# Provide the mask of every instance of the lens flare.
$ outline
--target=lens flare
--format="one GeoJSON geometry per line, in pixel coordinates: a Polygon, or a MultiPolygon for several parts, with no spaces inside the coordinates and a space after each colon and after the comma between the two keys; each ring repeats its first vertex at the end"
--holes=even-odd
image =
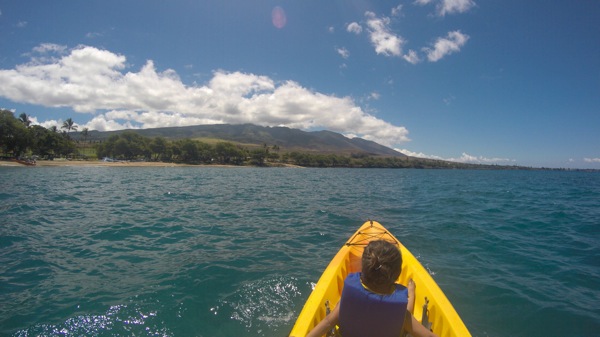
{"type": "Polygon", "coordinates": [[[287,21],[286,15],[284,10],[280,6],[276,6],[272,11],[272,22],[275,27],[279,29],[281,29],[286,25],[287,21]]]}

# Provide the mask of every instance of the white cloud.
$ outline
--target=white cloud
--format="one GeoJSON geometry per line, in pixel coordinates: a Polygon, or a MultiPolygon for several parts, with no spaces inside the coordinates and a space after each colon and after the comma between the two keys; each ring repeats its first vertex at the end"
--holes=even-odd
{"type": "Polygon", "coordinates": [[[409,50],[409,51],[407,54],[403,55],[403,58],[408,62],[412,64],[416,64],[420,62],[421,61],[419,57],[415,51],[413,50],[409,50]]]}
{"type": "Polygon", "coordinates": [[[506,163],[504,164],[515,162],[514,159],[495,157],[473,156],[466,153],[462,153],[461,157],[455,158],[450,158],[446,160],[452,161],[468,163],[485,164],[491,164],[506,163]]]}
{"type": "MultiPolygon", "coordinates": [[[[448,55],[460,51],[470,37],[459,30],[449,32],[447,36],[438,38],[430,47],[421,48],[419,52],[412,49],[403,55],[403,48],[407,41],[401,36],[393,31],[391,27],[392,20],[388,17],[383,16],[379,17],[373,12],[365,11],[366,22],[364,23],[369,36],[370,41],[377,54],[392,57],[401,57],[406,61],[412,64],[420,63],[426,57],[429,62],[436,62],[448,55]]],[[[444,13],[466,10],[475,4],[470,0],[441,0],[440,5],[444,13]]],[[[362,33],[362,27],[359,23],[353,22],[347,26],[347,31],[357,34],[362,33]]],[[[392,8],[392,16],[401,16],[403,5],[392,8]]],[[[425,5],[438,0],[416,0],[414,4],[425,5]]]]}
{"type": "Polygon", "coordinates": [[[374,47],[377,54],[382,54],[386,56],[401,56],[402,52],[402,47],[404,43],[404,39],[403,38],[392,33],[389,27],[390,23],[390,19],[386,17],[378,17],[372,12],[366,12],[368,30],[371,42],[374,47]]]}
{"type": "Polygon", "coordinates": [[[124,129],[138,129],[139,127],[135,125],[130,121],[123,120],[120,124],[119,121],[114,119],[109,119],[108,115],[111,113],[105,114],[96,116],[91,120],[83,126],[91,130],[101,130],[108,131],[124,129]]]}
{"type": "Polygon", "coordinates": [[[584,158],[584,162],[589,163],[600,163],[600,158],[584,158]]]}
{"type": "Polygon", "coordinates": [[[344,59],[348,59],[350,55],[349,51],[345,48],[344,47],[340,48],[336,48],[336,50],[344,59]]]}
{"type": "Polygon", "coordinates": [[[441,100],[447,105],[451,105],[452,103],[456,98],[455,96],[451,95],[441,100]]]}
{"type": "Polygon", "coordinates": [[[26,53],[22,55],[31,59],[28,65],[39,65],[49,63],[53,63],[57,61],[59,57],[63,56],[68,51],[67,46],[50,43],[42,43],[32,49],[32,52],[26,53]]]}
{"type": "Polygon", "coordinates": [[[103,35],[102,33],[96,32],[89,32],[85,35],[86,37],[86,38],[90,39],[99,38],[97,37],[102,37],[103,35]]]}
{"type": "Polygon", "coordinates": [[[460,51],[460,48],[465,45],[465,44],[469,38],[469,36],[458,31],[454,31],[448,33],[446,38],[438,38],[434,44],[432,48],[423,48],[427,55],[428,60],[431,62],[436,62],[441,59],[445,56],[450,54],[456,52],[460,51]]]}
{"type": "MultiPolygon", "coordinates": [[[[184,84],[174,70],[157,71],[153,62],[149,61],[138,71],[126,71],[127,65],[125,56],[88,46],[80,46],[63,55],[46,59],[45,63],[35,62],[19,65],[13,69],[0,69],[0,96],[16,102],[51,107],[68,107],[79,113],[95,114],[91,121],[81,126],[91,129],[104,130],[229,123],[233,124],[250,123],[261,125],[281,125],[303,129],[323,128],[346,134],[351,134],[389,146],[408,141],[408,130],[401,126],[396,126],[375,117],[366,112],[350,98],[323,94],[306,88],[293,81],[277,83],[269,77],[240,72],[214,71],[210,80],[205,84],[189,86],[184,84]]],[[[40,45],[35,52],[48,52],[62,53],[62,49],[52,45],[40,45]]]]}
{"type": "MultiPolygon", "coordinates": [[[[33,116],[30,116],[30,120],[32,125],[39,125],[43,127],[48,129],[54,126],[59,130],[57,131],[65,131],[62,128],[64,122],[62,119],[54,120],[46,120],[42,122],[39,122],[37,118],[33,116]]],[[[75,125],[79,131],[85,127],[77,123],[74,123],[74,127],[75,125]]]]}
{"type": "Polygon", "coordinates": [[[358,35],[359,34],[362,32],[362,26],[356,22],[351,22],[353,23],[348,24],[347,29],[348,32],[353,33],[358,35]]]}
{"type": "Polygon", "coordinates": [[[381,98],[381,94],[380,94],[377,92],[372,92],[368,97],[369,100],[379,100],[381,98]]]}
{"type": "Polygon", "coordinates": [[[450,161],[453,162],[467,163],[478,164],[507,164],[516,162],[514,159],[494,157],[474,156],[463,152],[460,157],[454,157],[446,158],[439,156],[435,155],[431,155],[425,154],[421,152],[414,152],[407,149],[394,149],[409,156],[421,158],[450,161]]]}
{"type": "Polygon", "coordinates": [[[63,121],[61,120],[48,120],[41,122],[39,122],[37,118],[33,116],[31,116],[29,117],[32,125],[39,125],[45,128],[49,128],[53,126],[56,126],[59,130],[62,125],[63,121]]]}
{"type": "Polygon", "coordinates": [[[416,0],[414,4],[421,5],[427,5],[433,2],[439,2],[436,6],[438,16],[445,16],[446,14],[463,13],[475,6],[475,2],[472,0],[416,0]]]}
{"type": "Polygon", "coordinates": [[[403,5],[399,5],[393,8],[392,7],[391,14],[393,16],[399,16],[403,13],[402,12],[403,5]]]}
{"type": "Polygon", "coordinates": [[[474,0],[442,0],[441,4],[438,8],[439,15],[443,16],[447,14],[459,13],[463,13],[467,11],[475,5],[474,0]]]}
{"type": "Polygon", "coordinates": [[[409,156],[420,158],[434,159],[441,160],[446,160],[443,158],[438,156],[432,155],[428,155],[424,153],[420,152],[414,152],[407,149],[402,149],[396,148],[395,150],[409,156]]]}
{"type": "Polygon", "coordinates": [[[36,53],[42,54],[49,53],[57,53],[61,54],[65,52],[67,50],[67,46],[50,43],[43,43],[38,46],[34,47],[33,50],[36,53]]]}

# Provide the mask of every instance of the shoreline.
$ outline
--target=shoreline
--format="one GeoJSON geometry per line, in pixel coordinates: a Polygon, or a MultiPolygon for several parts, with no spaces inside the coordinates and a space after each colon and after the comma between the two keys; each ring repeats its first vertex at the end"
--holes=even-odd
{"type": "Polygon", "coordinates": [[[35,165],[29,166],[13,161],[4,161],[0,161],[0,167],[70,167],[68,166],[77,167],[241,167],[243,166],[225,165],[198,165],[184,164],[160,162],[129,162],[125,161],[107,162],[99,160],[97,161],[71,160],[54,160],[50,161],[46,160],[38,160],[35,165]]]}
{"type": "MultiPolygon", "coordinates": [[[[36,161],[36,165],[27,165],[14,161],[0,160],[0,168],[5,167],[22,167],[26,168],[31,167],[190,167],[207,168],[214,167],[223,168],[258,167],[256,166],[235,165],[213,164],[186,164],[162,162],[132,162],[124,161],[106,162],[101,160],[93,161],[57,159],[59,160],[40,160],[36,161]]],[[[278,167],[301,168],[303,167],[287,164],[278,167]]]]}
{"type": "MultiPolygon", "coordinates": [[[[0,169],[4,167],[187,167],[208,168],[213,167],[220,168],[261,167],[268,168],[272,167],[295,168],[305,168],[307,167],[290,164],[278,164],[262,166],[242,165],[208,164],[188,164],[161,162],[130,162],[126,161],[106,162],[100,160],[94,161],[57,159],[52,161],[46,160],[38,160],[35,165],[26,165],[15,161],[7,160],[0,160],[0,169]]],[[[413,169],[441,169],[462,170],[466,169],[501,170],[552,171],[567,171],[590,172],[600,172],[600,169],[576,169],[554,168],[540,168],[518,167],[506,167],[498,166],[491,168],[479,168],[475,167],[461,168],[433,168],[409,167],[413,169]]]]}

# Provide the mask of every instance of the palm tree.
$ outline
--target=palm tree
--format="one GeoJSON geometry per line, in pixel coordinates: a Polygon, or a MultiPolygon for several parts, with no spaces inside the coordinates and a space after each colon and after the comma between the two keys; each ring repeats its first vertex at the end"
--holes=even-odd
{"type": "Polygon", "coordinates": [[[87,138],[89,135],[89,130],[86,126],[86,128],[83,128],[81,134],[84,140],[84,144],[86,142],[87,138]]]}
{"type": "Polygon", "coordinates": [[[61,128],[63,129],[67,129],[68,134],[71,131],[77,131],[77,126],[72,119],[73,118],[68,118],[63,124],[61,128]]]}
{"type": "Polygon", "coordinates": [[[21,113],[19,116],[19,121],[20,121],[27,127],[29,127],[31,125],[31,121],[29,117],[30,116],[25,113],[21,113]]]}
{"type": "Polygon", "coordinates": [[[58,129],[56,125],[54,125],[50,127],[49,130],[55,133],[59,132],[58,131],[58,129]]]}

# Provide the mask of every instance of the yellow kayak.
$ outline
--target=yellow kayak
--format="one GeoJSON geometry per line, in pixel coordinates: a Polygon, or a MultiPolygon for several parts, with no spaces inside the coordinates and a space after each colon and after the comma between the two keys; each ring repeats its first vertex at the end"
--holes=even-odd
{"type": "Polygon", "coordinates": [[[325,317],[327,313],[335,307],[339,301],[346,276],[350,273],[359,272],[361,268],[361,258],[364,247],[372,240],[383,239],[398,244],[403,260],[402,271],[397,283],[407,286],[409,280],[413,279],[416,284],[415,305],[413,316],[440,337],[467,337],[471,335],[452,305],[431,276],[412,254],[384,227],[376,221],[366,221],[337,253],[323,273],[304,306],[289,336],[298,337],[303,337],[325,317]]]}

